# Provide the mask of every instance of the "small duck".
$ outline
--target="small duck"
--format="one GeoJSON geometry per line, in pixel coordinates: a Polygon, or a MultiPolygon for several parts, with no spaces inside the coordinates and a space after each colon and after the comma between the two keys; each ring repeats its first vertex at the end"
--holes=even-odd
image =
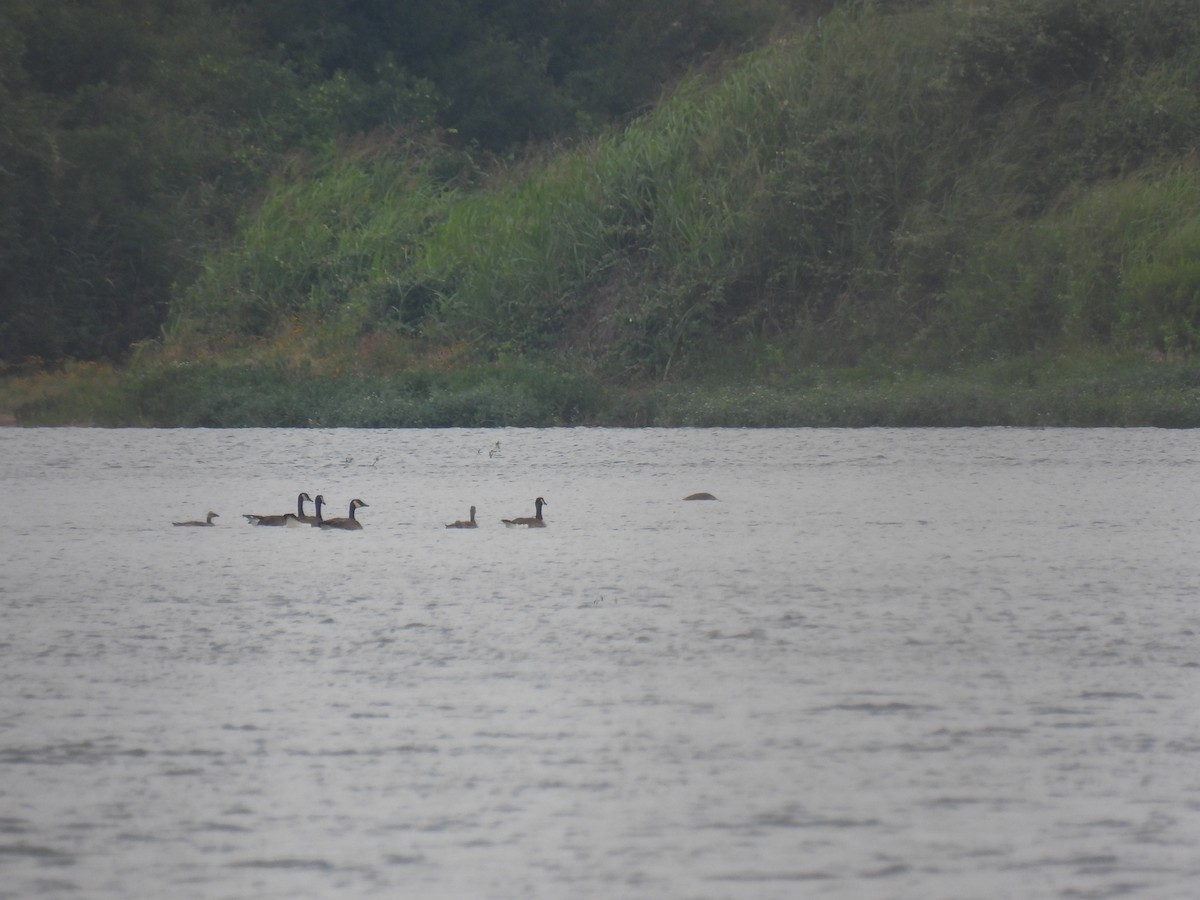
{"type": "Polygon", "coordinates": [[[445,526],[447,528],[477,528],[476,515],[476,507],[472,505],[469,510],[470,516],[469,520],[458,520],[445,526]]]}
{"type": "Polygon", "coordinates": [[[683,498],[686,501],[717,500],[717,498],[712,494],[708,492],[698,492],[689,495],[683,498]]]}
{"type": "Polygon", "coordinates": [[[548,505],[542,497],[538,497],[535,501],[535,508],[536,512],[534,517],[518,517],[511,519],[502,519],[502,522],[508,527],[545,527],[545,523],[543,519],[542,511],[543,505],[548,505]]]}
{"type": "Polygon", "coordinates": [[[313,526],[330,529],[361,530],[363,525],[355,519],[355,511],[359,508],[367,507],[370,505],[357,498],[350,501],[348,516],[329,519],[323,519],[313,526]]]}
{"type": "Polygon", "coordinates": [[[220,516],[217,512],[209,511],[206,515],[206,521],[201,521],[195,520],[175,522],[171,523],[175,526],[200,526],[198,527],[214,526],[213,519],[220,516]]]}
{"type": "Polygon", "coordinates": [[[304,514],[304,502],[311,502],[311,497],[304,491],[297,496],[297,512],[277,515],[242,514],[244,518],[252,525],[269,526],[284,526],[303,521],[304,514]]]}

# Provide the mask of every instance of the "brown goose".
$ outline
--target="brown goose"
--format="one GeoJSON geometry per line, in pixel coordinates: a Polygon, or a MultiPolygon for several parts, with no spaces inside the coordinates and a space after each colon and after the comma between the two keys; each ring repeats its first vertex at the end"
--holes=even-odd
{"type": "Polygon", "coordinates": [[[172,524],[176,526],[197,526],[202,527],[209,526],[213,526],[213,519],[219,516],[217,512],[209,511],[206,515],[206,521],[193,520],[189,521],[173,522],[172,524]]]}
{"type": "Polygon", "coordinates": [[[718,499],[714,495],[708,492],[697,492],[689,495],[683,498],[686,501],[714,500],[718,499]]]}
{"type": "Polygon", "coordinates": [[[323,495],[318,494],[313,500],[315,510],[315,514],[311,515],[301,514],[297,517],[297,522],[317,526],[323,521],[322,510],[324,503],[323,495]]]}
{"type": "Polygon", "coordinates": [[[545,527],[545,523],[543,519],[542,512],[543,505],[548,505],[542,497],[538,497],[535,501],[535,508],[536,512],[534,517],[518,517],[511,519],[502,519],[502,522],[509,527],[545,527]]]}
{"type": "Polygon", "coordinates": [[[476,506],[470,506],[470,516],[469,520],[458,520],[452,523],[446,525],[446,528],[477,528],[476,515],[476,506]]]}
{"type": "Polygon", "coordinates": [[[362,524],[356,520],[355,515],[356,509],[370,506],[362,500],[356,498],[350,502],[348,516],[322,520],[316,523],[316,527],[347,530],[361,530],[362,524]]]}
{"type": "Polygon", "coordinates": [[[291,523],[304,521],[304,503],[313,499],[305,492],[298,494],[297,503],[297,512],[277,515],[267,515],[243,514],[243,516],[250,524],[264,526],[283,526],[291,523]]]}

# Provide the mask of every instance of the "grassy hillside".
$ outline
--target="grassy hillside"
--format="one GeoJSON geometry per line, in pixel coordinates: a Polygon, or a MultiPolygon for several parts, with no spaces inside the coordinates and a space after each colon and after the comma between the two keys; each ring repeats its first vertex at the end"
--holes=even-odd
{"type": "MultiPolygon", "coordinates": [[[[243,390],[281,397],[293,386],[353,375],[358,394],[412,396],[418,406],[382,402],[356,421],[384,424],[574,421],[804,423],[1196,423],[1194,352],[1200,339],[1200,25],[1189,0],[943,0],[939,2],[844,2],[812,28],[715,71],[697,73],[643,118],[604,137],[486,172],[440,144],[394,139],[361,140],[283,171],[231,244],[207,258],[201,276],[174,298],[166,340],[144,348],[132,372],[145,382],[208,384],[227,368],[227,399],[243,390]],[[476,400],[437,416],[417,411],[456,393],[476,400]],[[538,399],[485,409],[519,395],[524,382],[538,399]]],[[[203,391],[172,411],[142,412],[146,421],[186,421],[203,391]]],[[[312,395],[279,403],[321,405],[312,395]]]]}

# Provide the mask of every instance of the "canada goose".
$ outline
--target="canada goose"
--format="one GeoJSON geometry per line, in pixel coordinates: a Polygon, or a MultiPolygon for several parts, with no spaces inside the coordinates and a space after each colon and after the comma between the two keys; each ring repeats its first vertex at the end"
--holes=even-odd
{"type": "Polygon", "coordinates": [[[172,524],[176,526],[213,526],[213,519],[219,516],[217,512],[209,511],[206,515],[206,521],[193,520],[189,521],[173,522],[172,524]]]}
{"type": "Polygon", "coordinates": [[[470,506],[470,516],[469,520],[459,520],[446,525],[446,528],[477,528],[476,515],[476,506],[470,506]]]}
{"type": "Polygon", "coordinates": [[[520,526],[531,527],[545,527],[545,523],[542,516],[542,509],[543,505],[548,505],[542,497],[538,497],[535,501],[536,513],[534,517],[518,517],[511,519],[502,519],[503,523],[509,527],[516,527],[520,526]]]}
{"type": "Polygon", "coordinates": [[[361,530],[362,524],[355,519],[355,513],[356,509],[370,506],[368,504],[359,499],[355,499],[350,502],[348,517],[341,517],[330,519],[324,519],[317,523],[317,527],[326,528],[331,528],[347,530],[361,530]]]}
{"type": "Polygon", "coordinates": [[[318,494],[313,500],[315,508],[315,514],[311,515],[306,515],[302,513],[297,516],[298,523],[304,523],[314,526],[318,525],[323,521],[322,510],[324,503],[323,495],[318,494]]]}
{"type": "Polygon", "coordinates": [[[717,499],[714,495],[708,492],[697,492],[689,495],[683,498],[686,501],[713,500],[717,499]]]}
{"type": "Polygon", "coordinates": [[[295,522],[304,521],[304,503],[312,498],[305,492],[298,494],[297,503],[297,510],[296,514],[265,515],[243,514],[243,516],[250,524],[264,526],[283,526],[295,522]]]}

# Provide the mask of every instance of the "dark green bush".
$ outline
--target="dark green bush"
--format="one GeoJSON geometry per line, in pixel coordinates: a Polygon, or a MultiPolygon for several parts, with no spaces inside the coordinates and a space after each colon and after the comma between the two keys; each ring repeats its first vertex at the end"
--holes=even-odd
{"type": "Polygon", "coordinates": [[[1088,83],[1116,69],[1120,51],[1109,3],[1104,0],[993,0],[972,15],[967,31],[956,41],[951,51],[955,78],[983,111],[993,112],[1017,98],[1048,89],[1059,89],[1088,83]]]}
{"type": "MultiPolygon", "coordinates": [[[[300,376],[282,371],[259,368],[237,368],[212,364],[154,366],[126,378],[119,421],[108,423],[211,427],[277,426],[282,427],[425,427],[581,424],[599,417],[607,400],[600,386],[588,377],[535,366],[501,366],[451,373],[416,370],[393,376],[348,377],[300,376]]],[[[44,416],[45,408],[25,410],[31,416],[44,416]]]]}

